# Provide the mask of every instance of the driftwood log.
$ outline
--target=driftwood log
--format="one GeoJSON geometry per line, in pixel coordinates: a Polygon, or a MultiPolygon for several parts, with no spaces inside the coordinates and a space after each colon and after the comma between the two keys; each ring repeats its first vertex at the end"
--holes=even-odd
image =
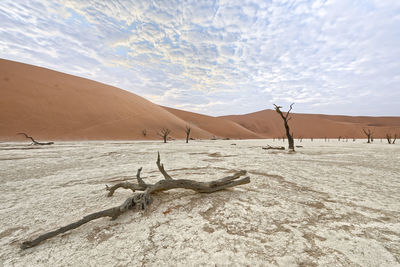
{"type": "Polygon", "coordinates": [[[19,133],[16,135],[24,135],[26,138],[31,140],[32,141],[32,145],[51,145],[55,143],[53,142],[40,142],[36,141],[33,137],[30,136],[25,133],[19,133]]]}
{"type": "Polygon", "coordinates": [[[156,164],[164,179],[154,184],[146,184],[140,176],[142,168],[139,168],[136,175],[137,183],[124,182],[116,184],[111,187],[106,186],[106,190],[108,191],[108,197],[111,197],[117,189],[122,188],[132,190],[135,194],[131,197],[127,198],[121,205],[101,211],[90,214],[75,222],[62,227],[56,230],[43,234],[32,240],[23,242],[20,247],[23,249],[34,247],[43,241],[78,227],[93,220],[104,217],[111,217],[111,221],[117,219],[120,215],[129,210],[143,210],[152,203],[152,194],[158,192],[178,188],[190,189],[200,193],[210,193],[239,185],[250,183],[250,177],[239,178],[247,173],[245,170],[240,171],[232,175],[216,180],[208,182],[201,182],[185,179],[173,179],[165,170],[163,165],[160,161],[160,154],[158,153],[156,164]],[[137,191],[143,191],[140,193],[135,193],[137,191]]]}

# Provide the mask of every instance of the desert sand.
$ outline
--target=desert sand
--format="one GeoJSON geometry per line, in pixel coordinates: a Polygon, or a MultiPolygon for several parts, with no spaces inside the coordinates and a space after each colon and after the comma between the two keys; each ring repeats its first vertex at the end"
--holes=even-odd
{"type": "MultiPolygon", "coordinates": [[[[375,138],[383,138],[388,134],[400,136],[400,117],[364,117],[343,116],[312,114],[303,114],[293,113],[291,116],[292,118],[289,123],[291,131],[293,132],[295,138],[336,138],[340,137],[345,138],[365,138],[366,136],[362,130],[364,129],[372,131],[375,138]]],[[[231,120],[237,123],[259,135],[265,138],[280,137],[285,136],[285,131],[282,120],[275,111],[270,109],[243,115],[238,115],[222,116],[221,118],[231,120]]],[[[288,107],[284,107],[281,111],[287,111],[288,107]]],[[[293,108],[295,109],[295,104],[293,108]]]]}
{"type": "Polygon", "coordinates": [[[0,217],[0,266],[169,266],[227,266],[400,266],[400,187],[399,176],[400,146],[382,143],[368,144],[362,141],[346,142],[315,140],[302,142],[303,148],[298,148],[296,153],[262,150],[260,146],[285,144],[277,141],[265,140],[192,141],[187,144],[178,140],[167,143],[142,141],[118,142],[58,142],[52,146],[31,146],[19,143],[0,143],[0,217]],[[211,194],[200,194],[180,188],[155,195],[154,201],[147,211],[125,213],[114,221],[104,218],[89,223],[74,230],[48,240],[36,247],[25,250],[18,249],[21,242],[79,219],[90,213],[121,204],[132,192],[120,188],[111,199],[106,196],[105,186],[126,180],[133,181],[138,167],[143,167],[142,177],[148,182],[155,182],[162,178],[155,164],[158,150],[166,169],[173,177],[205,181],[220,178],[240,169],[246,169],[251,177],[251,183],[211,194]]]}
{"type": "MultiPolygon", "coordinates": [[[[244,139],[282,137],[284,134],[282,120],[275,111],[268,110],[242,115],[214,117],[159,106],[135,94],[107,85],[86,79],[26,64],[0,59],[0,141],[25,141],[23,137],[15,134],[24,131],[40,141],[55,140],[152,140],[161,138],[157,135],[161,128],[168,128],[172,131],[170,135],[171,139],[183,139],[185,135],[185,126],[190,125],[192,138],[201,139],[219,138],[244,139]],[[143,136],[142,130],[146,129],[147,136],[143,136]]],[[[363,128],[372,129],[375,138],[383,138],[387,133],[400,135],[400,117],[359,117],[316,115],[309,114],[293,114],[293,118],[290,124],[295,137],[313,138],[336,138],[340,136],[350,138],[364,138],[363,128]]]]}
{"type": "MultiPolygon", "coordinates": [[[[113,87],[86,79],[25,64],[0,59],[0,86],[1,90],[0,105],[0,138],[4,140],[23,140],[22,136],[16,136],[16,133],[25,132],[37,139],[68,140],[118,140],[143,139],[142,130],[146,128],[148,139],[158,139],[157,132],[163,127],[171,129],[173,138],[184,138],[186,122],[147,100],[132,93],[113,87]]],[[[213,135],[193,125],[193,137],[200,138],[209,138],[213,135]]]]}
{"type": "Polygon", "coordinates": [[[183,120],[187,121],[189,125],[195,125],[207,131],[213,133],[217,137],[230,138],[251,139],[262,138],[262,135],[259,135],[252,131],[231,120],[194,113],[166,107],[164,107],[165,109],[183,120]]]}

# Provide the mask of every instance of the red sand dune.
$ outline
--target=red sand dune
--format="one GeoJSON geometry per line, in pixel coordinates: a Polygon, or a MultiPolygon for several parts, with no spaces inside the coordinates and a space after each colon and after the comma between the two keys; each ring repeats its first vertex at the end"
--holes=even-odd
{"type": "Polygon", "coordinates": [[[216,137],[225,138],[231,138],[252,139],[263,138],[259,135],[232,121],[221,118],[204,115],[180,110],[167,107],[163,107],[168,111],[185,121],[188,122],[188,125],[194,125],[207,131],[213,133],[216,137]]]}
{"type": "MultiPolygon", "coordinates": [[[[19,132],[25,132],[39,140],[122,140],[141,139],[161,139],[156,134],[163,126],[172,130],[171,137],[176,138],[184,138],[184,131],[186,122],[153,103],[132,93],[107,85],[86,79],[34,66],[0,59],[0,140],[24,140],[23,136],[15,136],[19,132]],[[146,138],[141,133],[144,128],[148,131],[146,138]]],[[[193,137],[200,138],[211,138],[213,134],[193,126],[193,137]]]]}
{"type": "MultiPolygon", "coordinates": [[[[24,140],[24,137],[15,134],[19,132],[25,132],[39,140],[115,140],[160,139],[157,133],[161,128],[166,127],[172,130],[171,137],[181,139],[185,137],[184,127],[189,124],[192,128],[191,137],[197,138],[208,139],[214,136],[221,138],[252,138],[279,137],[284,135],[284,130],[281,118],[273,110],[266,110],[245,115],[214,117],[159,106],[132,93],[107,85],[86,79],[26,64],[0,59],[0,141],[24,140]],[[142,136],[142,129],[147,129],[147,137],[142,136]]],[[[337,138],[337,136],[363,138],[362,128],[369,128],[374,131],[376,137],[382,137],[388,132],[400,134],[400,117],[357,117],[302,114],[293,114],[293,118],[290,122],[295,136],[322,138],[326,137],[337,138]]]]}
{"type": "MultiPolygon", "coordinates": [[[[363,129],[372,131],[375,138],[384,138],[387,133],[400,135],[400,117],[358,117],[314,114],[294,114],[291,115],[292,119],[289,122],[290,129],[294,134],[295,138],[303,137],[304,138],[337,138],[340,136],[343,138],[366,138],[365,134],[363,133],[363,129]]],[[[285,131],[282,118],[273,110],[265,110],[257,112],[243,115],[238,115],[222,116],[222,118],[231,120],[256,133],[266,138],[277,137],[281,137],[285,135],[285,131]]]]}

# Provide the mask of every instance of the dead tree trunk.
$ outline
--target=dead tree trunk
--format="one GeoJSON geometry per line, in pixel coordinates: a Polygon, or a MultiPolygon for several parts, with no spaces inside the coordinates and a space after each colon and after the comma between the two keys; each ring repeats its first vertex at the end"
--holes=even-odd
{"type": "Polygon", "coordinates": [[[34,139],[34,138],[30,136],[25,133],[19,133],[16,135],[24,135],[26,138],[31,140],[32,141],[32,145],[50,145],[55,143],[53,142],[39,142],[35,140],[34,139]]]}
{"type": "Polygon", "coordinates": [[[43,234],[32,240],[26,241],[21,244],[21,249],[25,249],[33,247],[43,241],[78,227],[93,220],[104,217],[111,217],[111,221],[117,219],[120,215],[129,210],[143,210],[152,203],[152,194],[162,191],[178,188],[190,189],[200,193],[210,193],[239,185],[250,183],[250,177],[239,178],[247,173],[245,170],[240,171],[231,176],[208,182],[201,182],[185,179],[173,179],[165,170],[163,165],[160,161],[160,156],[158,152],[156,164],[164,179],[154,184],[146,184],[140,176],[142,168],[138,169],[136,177],[138,183],[133,183],[127,182],[119,183],[111,187],[106,186],[106,188],[109,192],[107,196],[111,197],[118,188],[123,188],[132,190],[133,192],[140,191],[144,192],[134,194],[133,196],[126,199],[125,202],[118,206],[90,214],[75,222],[67,225],[56,230],[43,234]]]}
{"type": "Polygon", "coordinates": [[[392,138],[390,134],[386,134],[386,138],[388,142],[388,144],[392,144],[392,139],[391,141],[392,138]]]}
{"type": "Polygon", "coordinates": [[[185,132],[186,134],[186,143],[188,143],[191,129],[190,126],[186,126],[185,132]]]}
{"type": "Polygon", "coordinates": [[[288,123],[288,122],[291,118],[292,117],[288,117],[290,112],[291,111],[294,104],[293,102],[290,106],[290,108],[286,114],[285,116],[280,109],[283,107],[279,106],[278,106],[274,104],[275,108],[275,110],[281,117],[283,119],[286,132],[286,135],[288,139],[289,149],[290,150],[294,151],[294,141],[293,137],[290,133],[290,129],[288,123]]]}
{"type": "Polygon", "coordinates": [[[397,138],[397,134],[395,134],[393,139],[392,141],[392,136],[390,134],[386,134],[386,138],[389,144],[395,144],[395,142],[397,138]]]}
{"type": "Polygon", "coordinates": [[[367,143],[371,143],[371,141],[373,141],[372,137],[373,131],[372,133],[370,129],[369,128],[367,132],[364,128],[363,131],[365,134],[365,136],[366,134],[368,139],[367,143]]]}
{"type": "Polygon", "coordinates": [[[160,132],[158,133],[157,134],[163,138],[164,143],[167,143],[167,138],[168,136],[171,132],[172,131],[167,128],[162,128],[160,132]]]}

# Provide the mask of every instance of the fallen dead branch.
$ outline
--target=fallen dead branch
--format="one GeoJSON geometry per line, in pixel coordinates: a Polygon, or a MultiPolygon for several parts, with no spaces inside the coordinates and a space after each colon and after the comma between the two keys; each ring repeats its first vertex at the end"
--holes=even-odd
{"type": "Polygon", "coordinates": [[[116,184],[111,187],[106,186],[106,188],[109,192],[108,197],[112,196],[116,190],[120,188],[129,189],[134,192],[139,191],[144,191],[140,193],[136,193],[131,197],[127,198],[124,203],[118,206],[90,214],[75,222],[62,227],[56,230],[43,234],[32,240],[26,241],[21,244],[21,249],[25,249],[33,247],[37,245],[43,241],[68,231],[76,228],[93,220],[105,217],[111,217],[111,221],[117,219],[120,215],[129,210],[143,210],[152,203],[152,194],[158,192],[178,188],[190,189],[200,193],[210,193],[239,185],[250,183],[250,177],[239,178],[247,173],[245,170],[239,171],[233,175],[209,182],[200,182],[187,179],[173,179],[165,170],[163,165],[160,160],[160,155],[158,155],[156,163],[159,170],[165,178],[154,184],[146,184],[140,176],[142,168],[139,168],[136,175],[137,183],[124,182],[116,184]]]}
{"type": "Polygon", "coordinates": [[[262,149],[267,150],[285,150],[285,147],[281,146],[277,146],[275,147],[273,146],[268,145],[263,147],[262,148],[262,149]]]}
{"type": "Polygon", "coordinates": [[[32,143],[32,145],[50,145],[55,143],[53,142],[39,142],[35,140],[34,139],[34,138],[30,136],[25,133],[19,133],[16,135],[24,135],[27,139],[31,139],[32,143]]]}

